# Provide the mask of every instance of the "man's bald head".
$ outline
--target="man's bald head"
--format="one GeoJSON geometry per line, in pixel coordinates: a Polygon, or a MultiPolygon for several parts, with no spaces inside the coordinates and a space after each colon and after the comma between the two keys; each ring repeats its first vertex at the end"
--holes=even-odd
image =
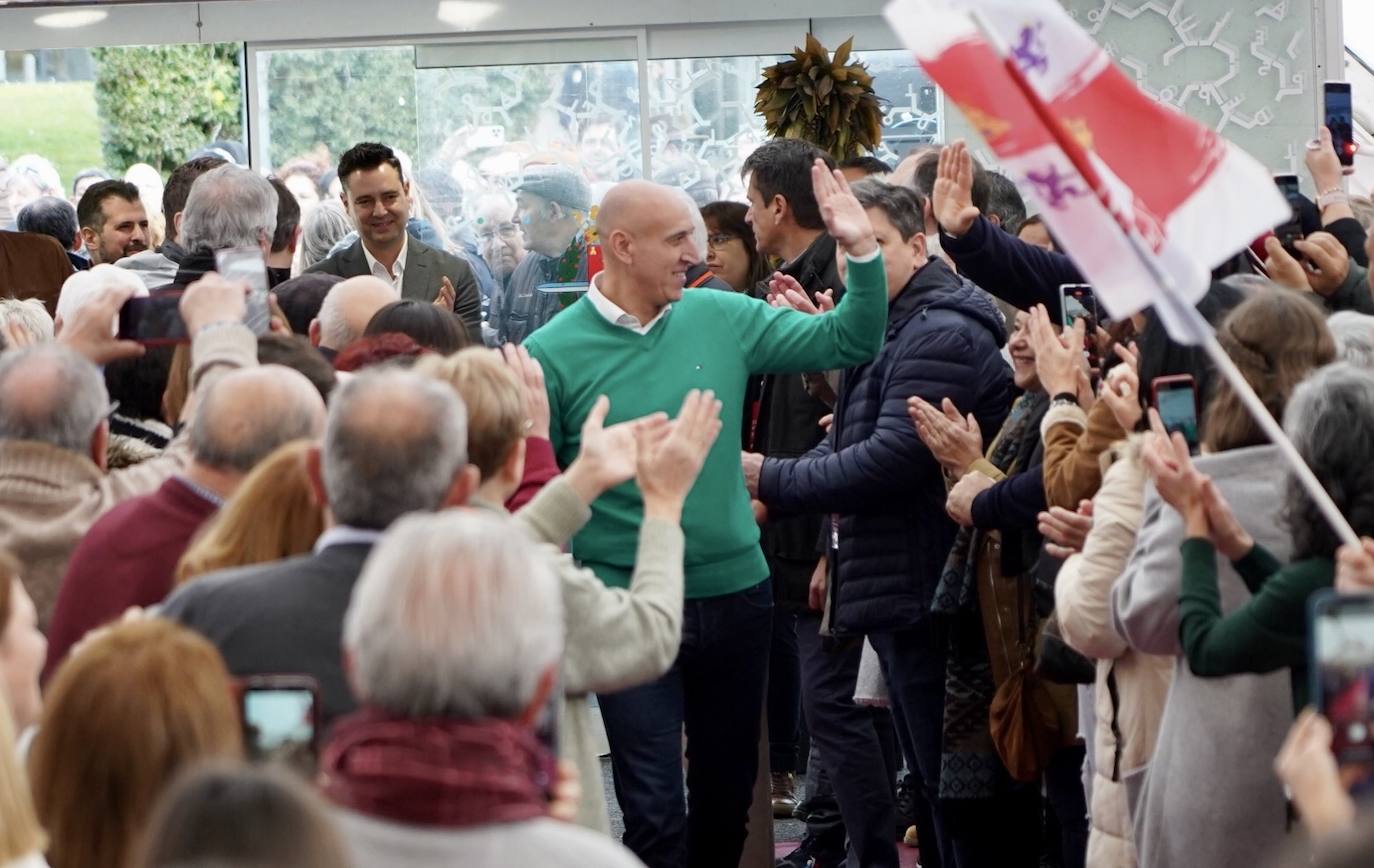
{"type": "Polygon", "coordinates": [[[18,351],[0,354],[0,440],[22,440],[35,441],[82,454],[90,453],[93,436],[108,412],[109,402],[102,376],[96,366],[84,357],[63,345],[49,342],[18,351]]]}
{"type": "Polygon", "coordinates": [[[334,286],[325,297],[317,321],[319,329],[312,328],[312,338],[318,346],[339,350],[361,337],[368,323],[376,312],[386,305],[399,299],[399,294],[393,286],[378,278],[369,275],[350,278],[334,286]]]}
{"type": "Polygon", "coordinates": [[[303,374],[284,366],[266,365],[231,372],[216,382],[198,405],[190,434],[193,460],[209,468],[230,473],[246,473],[281,445],[301,438],[314,439],[322,433],[325,417],[325,406],[317,390],[303,374]]]}
{"type": "Polygon", "coordinates": [[[643,228],[653,219],[679,219],[690,222],[685,203],[673,188],[647,181],[635,179],[616,184],[605,195],[599,207],[597,218],[597,230],[602,239],[608,239],[614,231],[621,230],[633,233],[643,228]]]}
{"type": "Polygon", "coordinates": [[[600,207],[597,226],[603,248],[606,277],[598,286],[642,322],[647,322],[665,307],[681,298],[688,270],[705,256],[694,240],[693,204],[676,189],[642,180],[620,182],[608,191],[600,207]]]}

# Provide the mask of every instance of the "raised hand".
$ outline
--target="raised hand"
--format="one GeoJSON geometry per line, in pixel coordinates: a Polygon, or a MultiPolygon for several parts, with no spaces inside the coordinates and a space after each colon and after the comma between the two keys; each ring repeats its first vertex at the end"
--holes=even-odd
{"type": "Polygon", "coordinates": [[[830,171],[822,160],[817,159],[812,168],[813,191],[828,233],[833,237],[841,249],[849,255],[858,257],[867,255],[878,248],[872,226],[865,211],[853,194],[846,179],[838,170],[830,171]]]}
{"type": "Polygon", "coordinates": [[[673,421],[666,436],[660,436],[650,426],[642,426],[636,430],[636,478],[644,500],[645,514],[666,517],[673,515],[680,517],[681,508],[721,430],[720,412],[723,405],[711,391],[692,390],[686,397],[677,418],[673,421]]]}
{"type": "Polygon", "coordinates": [[[227,280],[216,273],[210,272],[187,287],[180,299],[178,306],[188,334],[194,337],[204,326],[217,322],[242,322],[246,312],[246,305],[249,288],[245,282],[227,280]]]}
{"type": "Polygon", "coordinates": [[[792,276],[777,272],[769,280],[769,290],[765,298],[771,306],[787,308],[809,314],[826,313],[836,308],[832,289],[816,293],[814,303],[804,289],[792,276]]]}
{"type": "Polygon", "coordinates": [[[946,146],[940,152],[936,179],[932,194],[932,208],[937,222],[945,232],[956,237],[967,233],[981,213],[972,202],[973,172],[972,157],[963,141],[959,140],[946,146]]]}
{"type": "Polygon", "coordinates": [[[1230,506],[1212,480],[1204,476],[1202,484],[1202,502],[1211,531],[1210,537],[1217,550],[1230,561],[1239,561],[1251,552],[1255,545],[1254,539],[1239,523],[1230,506]]]}
{"type": "Polygon", "coordinates": [[[1062,338],[1043,305],[1036,305],[1031,309],[1029,327],[1031,342],[1036,355],[1037,374],[1045,391],[1052,396],[1064,393],[1078,393],[1085,370],[1084,344],[1086,333],[1085,320],[1079,319],[1071,329],[1064,329],[1062,338]]]}
{"type": "Polygon", "coordinates": [[[1367,537],[1363,537],[1359,546],[1343,544],[1337,552],[1337,566],[1335,584],[1336,590],[1343,594],[1365,594],[1374,593],[1374,541],[1367,537]]]}
{"type": "Polygon", "coordinates": [[[1203,503],[1203,486],[1205,479],[1193,465],[1186,440],[1180,432],[1168,433],[1157,411],[1152,408],[1149,412],[1152,433],[1146,439],[1142,449],[1142,461],[1152,478],[1161,497],[1188,520],[1199,517],[1206,521],[1205,507],[1203,503]]]}
{"type": "Polygon", "coordinates": [[[433,305],[449,312],[453,312],[456,299],[456,292],[451,282],[447,276],[443,276],[440,290],[433,303],[433,305]]]}
{"type": "Polygon", "coordinates": [[[1313,292],[1328,298],[1343,284],[1349,275],[1351,262],[1348,252],[1338,239],[1326,232],[1315,232],[1305,238],[1294,241],[1294,246],[1305,258],[1303,265],[1307,283],[1313,292]]]}
{"type": "Polygon", "coordinates": [[[1285,250],[1277,237],[1271,235],[1265,239],[1266,260],[1263,265],[1265,272],[1271,280],[1280,285],[1301,292],[1310,291],[1311,287],[1306,267],[1285,250]]]}
{"type": "Polygon", "coordinates": [[[1290,730],[1274,762],[1275,771],[1289,793],[1309,832],[1316,838],[1349,826],[1355,819],[1356,806],[1342,784],[1339,767],[1331,749],[1333,733],[1330,723],[1313,709],[1307,708],[1300,714],[1290,730]]]}
{"type": "Polygon", "coordinates": [[[529,421],[528,436],[549,439],[551,412],[542,367],[539,361],[531,356],[524,347],[507,343],[499,349],[504,361],[513,371],[524,387],[526,410],[529,421]]]}
{"type": "Polygon", "coordinates": [[[1129,348],[1117,343],[1113,349],[1124,361],[1111,370],[1103,380],[1100,392],[1101,399],[1106,403],[1118,425],[1127,433],[1134,431],[1143,415],[1143,409],[1139,401],[1138,348],[1133,342],[1129,348]]]}
{"type": "MultiPolygon", "coordinates": [[[[132,341],[117,340],[113,335],[115,330],[113,325],[122,306],[136,294],[136,290],[128,286],[111,286],[102,290],[73,314],[69,322],[64,323],[56,341],[70,347],[98,366],[120,359],[140,357],[144,352],[144,346],[132,341]]],[[[203,279],[192,285],[192,289],[206,281],[203,279]]],[[[181,302],[184,319],[185,295],[181,302]]],[[[240,303],[239,320],[243,317],[240,303]]],[[[188,331],[191,323],[187,320],[188,331]]],[[[217,276],[212,276],[222,284],[217,276]]]]}
{"type": "Polygon", "coordinates": [[[918,396],[912,396],[908,401],[908,412],[922,441],[941,465],[951,473],[962,475],[976,461],[983,456],[983,440],[979,424],[973,415],[962,416],[951,400],[946,397],[942,402],[942,406],[939,410],[918,396]]]}
{"type": "Polygon", "coordinates": [[[590,504],[605,491],[634,478],[637,470],[637,453],[639,440],[635,433],[642,428],[650,438],[661,438],[667,434],[670,424],[666,414],[660,412],[607,427],[603,425],[610,409],[610,399],[603,395],[595,402],[582,428],[579,455],[563,476],[585,503],[590,504]]]}

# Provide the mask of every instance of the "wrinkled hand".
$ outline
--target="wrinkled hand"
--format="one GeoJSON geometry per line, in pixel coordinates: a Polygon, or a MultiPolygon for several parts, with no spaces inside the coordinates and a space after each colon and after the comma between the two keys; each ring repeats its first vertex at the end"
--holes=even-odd
{"type": "Polygon", "coordinates": [[[983,440],[980,427],[972,413],[962,417],[957,408],[949,398],[943,399],[941,410],[936,408],[918,396],[912,396],[908,401],[908,414],[912,419],[919,437],[942,467],[954,474],[962,474],[976,461],[983,456],[983,440]]]}
{"type": "Polygon", "coordinates": [[[812,181],[815,198],[828,232],[842,250],[849,255],[858,257],[867,255],[878,248],[873,228],[865,210],[854,196],[847,181],[839,170],[830,171],[822,160],[817,159],[812,166],[812,181]]]}
{"type": "Polygon", "coordinates": [[[1161,498],[1187,519],[1191,516],[1205,516],[1203,497],[1204,478],[1193,465],[1186,440],[1181,433],[1175,432],[1170,436],[1156,410],[1152,408],[1149,413],[1152,434],[1146,436],[1142,449],[1142,462],[1152,477],[1161,498]]]}
{"type": "Polygon", "coordinates": [[[824,611],[825,598],[828,588],[828,561],[827,557],[822,557],[813,572],[808,589],[808,607],[815,611],[824,611]]]}
{"type": "Polygon", "coordinates": [[[1077,394],[1086,375],[1084,348],[1086,325],[1083,319],[1078,320],[1072,328],[1065,328],[1061,336],[1043,305],[1036,305],[1031,309],[1029,328],[1031,342],[1036,355],[1036,366],[1039,379],[1046,393],[1052,396],[1067,392],[1077,394]]]}
{"type": "Polygon", "coordinates": [[[981,213],[972,202],[972,191],[974,174],[972,157],[964,141],[958,140],[940,151],[936,180],[932,192],[932,208],[937,222],[947,234],[956,237],[966,234],[981,213]]]}
{"type": "Polygon", "coordinates": [[[646,515],[680,514],[683,503],[691,490],[722,426],[720,415],[722,404],[711,391],[692,390],[687,395],[677,417],[670,425],[665,437],[649,427],[642,426],[636,430],[636,477],[644,502],[646,515]]]}
{"type": "Polygon", "coordinates": [[[1305,825],[1314,837],[1319,837],[1349,826],[1355,818],[1355,804],[1342,785],[1338,765],[1331,749],[1333,731],[1328,721],[1309,707],[1301,713],[1291,728],[1274,762],[1275,771],[1287,789],[1305,825]]]}
{"type": "Polygon", "coordinates": [[[538,360],[533,358],[524,347],[507,343],[500,348],[500,353],[503,359],[523,385],[527,417],[529,421],[528,436],[549,439],[550,435],[551,413],[542,366],[538,360]]]}
{"type": "Polygon", "coordinates": [[[1338,592],[1344,594],[1365,594],[1374,593],[1374,540],[1364,536],[1359,547],[1348,543],[1341,546],[1337,553],[1337,566],[1335,587],[1338,592]]]}
{"type": "Polygon", "coordinates": [[[453,312],[456,299],[456,292],[451,282],[447,276],[443,276],[440,290],[433,303],[437,307],[449,312],[453,312]]]}
{"type": "Polygon", "coordinates": [[[1318,128],[1316,140],[1305,148],[1304,162],[1319,194],[1339,186],[1346,171],[1335,150],[1330,130],[1324,124],[1318,128]]]}
{"type": "Polygon", "coordinates": [[[1209,537],[1218,551],[1230,561],[1239,561],[1251,552],[1255,545],[1253,538],[1238,522],[1229,504],[1209,477],[1202,476],[1202,502],[1211,532],[1209,537]]]}
{"type": "Polygon", "coordinates": [[[1063,559],[1082,551],[1087,536],[1093,525],[1093,504],[1091,500],[1082,500],[1076,512],[1057,506],[1038,514],[1037,524],[1040,534],[1046,539],[1045,550],[1053,557],[1063,559]]]}
{"type": "Polygon", "coordinates": [[[189,335],[193,338],[204,326],[217,322],[242,322],[246,312],[246,299],[250,290],[247,283],[240,281],[228,281],[212,271],[187,287],[179,302],[179,309],[189,335]]]}
{"type": "Polygon", "coordinates": [[[603,425],[610,409],[610,399],[603,395],[595,402],[582,428],[580,453],[563,476],[588,506],[604,492],[633,478],[637,472],[638,429],[643,428],[654,438],[666,436],[670,424],[666,414],[660,412],[607,427],[603,425]]]}
{"type": "Polygon", "coordinates": [[[120,308],[136,294],[136,290],[126,286],[104,288],[73,314],[69,322],[65,322],[57,341],[71,348],[97,365],[103,365],[117,360],[142,356],[145,350],[143,346],[133,341],[117,340],[113,335],[112,323],[116,320],[120,308]]]}
{"type": "Polygon", "coordinates": [[[971,511],[972,504],[977,495],[990,488],[996,483],[993,479],[977,471],[971,471],[961,478],[948,495],[946,509],[949,516],[963,527],[971,527],[973,523],[971,511]]]}
{"type": "Polygon", "coordinates": [[[1127,433],[1134,431],[1143,416],[1143,409],[1139,401],[1138,348],[1133,342],[1128,348],[1118,344],[1113,348],[1123,362],[1111,370],[1101,384],[1100,397],[1107,405],[1118,425],[1127,433]]]}
{"type": "Polygon", "coordinates": [[[1324,297],[1329,297],[1343,284],[1349,275],[1351,266],[1349,254],[1339,240],[1328,232],[1316,232],[1304,238],[1296,241],[1293,246],[1304,255],[1305,261],[1298,264],[1303,267],[1308,285],[1312,291],[1324,297]]]}
{"type": "Polygon", "coordinates": [[[763,454],[741,451],[741,463],[746,489],[751,498],[757,498],[761,469],[764,459],[763,454]]]}

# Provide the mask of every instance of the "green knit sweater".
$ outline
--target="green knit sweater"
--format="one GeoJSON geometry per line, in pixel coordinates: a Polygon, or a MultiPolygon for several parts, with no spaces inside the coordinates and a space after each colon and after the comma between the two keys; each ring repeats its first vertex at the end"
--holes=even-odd
{"type": "MultiPolygon", "coordinates": [[[[543,366],[552,413],[551,438],[560,466],[567,467],[579,452],[581,427],[598,395],[607,394],[611,403],[607,425],[661,411],[675,417],[686,394],[691,388],[712,389],[722,404],[722,429],[685,504],[682,521],[685,538],[685,594],[688,599],[718,596],[750,588],[768,576],[742,474],[740,456],[746,381],[751,373],[788,373],[849,367],[870,360],[883,345],[888,301],[883,264],[881,258],[849,264],[846,293],[834,312],[814,316],[774,307],[746,295],[705,289],[688,290],[645,335],[608,322],[584,296],[527,339],[524,345],[543,366]]],[[[627,587],[632,572],[643,502],[633,481],[607,492],[593,504],[591,521],[573,540],[573,554],[610,586],[627,587]]]]}
{"type": "Polygon", "coordinates": [[[1334,565],[1330,559],[1315,558],[1284,565],[1258,544],[1233,566],[1252,593],[1252,598],[1229,614],[1222,614],[1217,583],[1216,553],[1211,541],[1192,537],[1182,542],[1182,578],[1179,602],[1181,644],[1193,674],[1202,677],[1217,677],[1243,673],[1266,673],[1289,667],[1295,711],[1307,705],[1309,687],[1307,665],[1307,602],[1312,593],[1334,585],[1334,565]]]}

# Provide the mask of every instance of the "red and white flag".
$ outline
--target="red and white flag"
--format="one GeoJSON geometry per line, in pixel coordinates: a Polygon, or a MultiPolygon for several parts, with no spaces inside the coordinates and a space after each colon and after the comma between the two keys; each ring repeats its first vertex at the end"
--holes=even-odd
{"type": "Polygon", "coordinates": [[[1207,290],[1210,271],[1289,216],[1289,206],[1259,162],[1209,129],[1142,93],[1055,0],[893,0],[884,11],[889,23],[931,77],[985,139],[1004,167],[1033,197],[1045,221],[1094,288],[1096,296],[1115,319],[1156,304],[1177,339],[1196,339],[1188,325],[1169,315],[1160,293],[1171,288],[1175,299],[1191,305],[1207,290]],[[1141,248],[1154,255],[1154,272],[1139,254],[1141,248]]]}

